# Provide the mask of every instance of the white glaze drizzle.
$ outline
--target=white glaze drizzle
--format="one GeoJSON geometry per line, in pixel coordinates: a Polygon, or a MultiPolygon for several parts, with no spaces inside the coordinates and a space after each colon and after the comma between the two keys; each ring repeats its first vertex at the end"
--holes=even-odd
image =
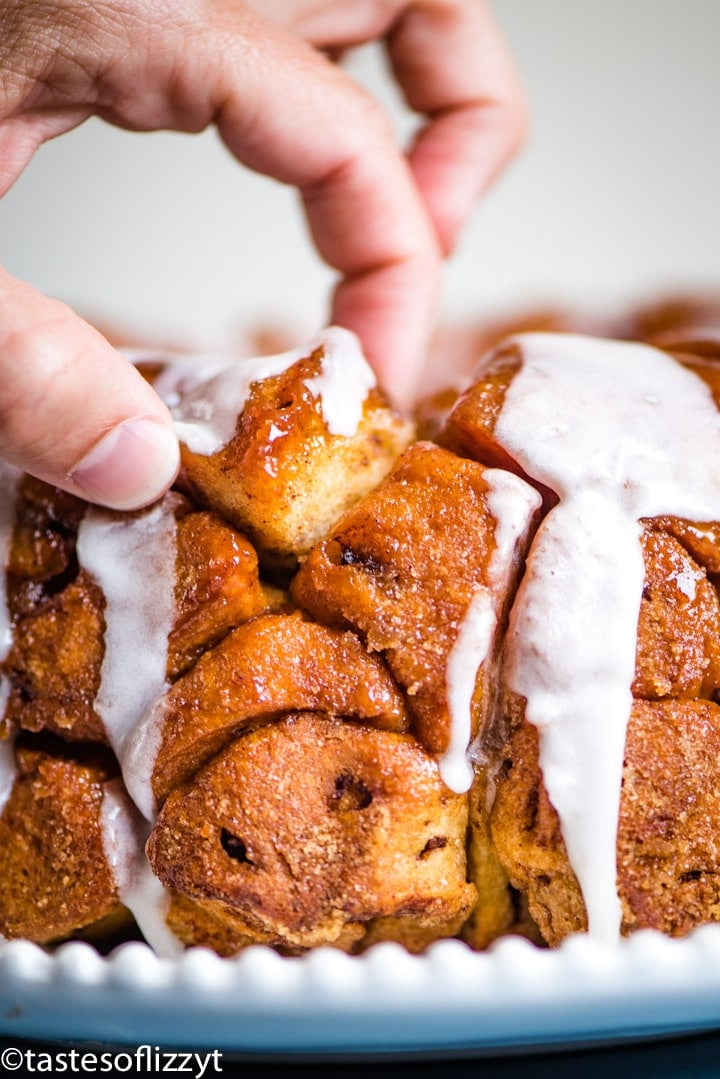
{"type": "Polygon", "coordinates": [[[446,786],[458,794],[466,792],[472,784],[473,770],[468,755],[472,727],[471,704],[478,673],[488,654],[497,625],[497,618],[492,595],[484,583],[475,592],[471,599],[448,657],[446,671],[447,704],[450,715],[450,737],[448,747],[438,760],[440,774],[446,786]]]}
{"type": "Polygon", "coordinates": [[[697,588],[698,582],[702,580],[705,575],[697,571],[693,571],[689,567],[683,570],[676,571],[672,576],[676,583],[679,590],[691,601],[695,600],[697,593],[697,588]]]}
{"type": "Polygon", "coordinates": [[[153,821],[156,815],[157,807],[152,788],[152,777],[162,738],[163,727],[167,709],[167,697],[164,693],[145,713],[129,737],[124,750],[124,769],[131,782],[133,799],[138,809],[148,821],[153,821]]]}
{"type": "Polygon", "coordinates": [[[102,839],[106,857],[114,878],[120,901],[130,910],[147,942],[160,956],[173,957],[182,953],[182,945],[165,923],[170,900],[161,883],[153,874],[145,854],[145,845],[150,829],[148,824],[140,817],[125,791],[120,780],[114,780],[104,785],[101,815],[102,839]]]}
{"type": "Polygon", "coordinates": [[[2,815],[3,810],[10,796],[15,780],[17,774],[15,761],[13,739],[0,741],[0,815],[2,815]]]}
{"type": "Polygon", "coordinates": [[[5,713],[12,689],[12,685],[10,679],[0,674],[0,720],[4,719],[5,713]]]}
{"type": "Polygon", "coordinates": [[[133,799],[137,786],[137,775],[125,767],[125,750],[135,727],[148,708],[167,688],[166,676],[169,636],[175,620],[176,524],[175,514],[176,496],[171,494],[148,509],[137,513],[122,515],[90,506],[80,524],[77,545],[79,563],[95,580],[105,596],[105,643],[100,685],[95,704],[111,745],[120,762],[126,784],[133,799]]]}
{"type": "Polygon", "coordinates": [[[146,804],[152,801],[150,784],[151,761],[128,761],[127,750],[135,728],[150,705],[167,689],[168,638],[175,620],[176,534],[176,496],[171,494],[146,510],[123,515],[89,506],[79,528],[77,546],[79,564],[93,577],[105,596],[105,639],[100,684],[94,705],[120,764],[127,795],[119,780],[106,786],[102,812],[103,843],[121,901],[130,909],[148,943],[161,955],[176,955],[183,949],[165,923],[169,898],[154,875],[143,851],[149,828],[129,799],[146,804]]]}
{"type": "Polygon", "coordinates": [[[450,715],[450,738],[448,747],[439,760],[440,774],[446,785],[458,794],[470,789],[474,772],[468,756],[472,734],[472,700],[479,671],[494,647],[499,614],[510,580],[519,541],[527,534],[531,520],[539,508],[541,500],[537,491],[515,475],[495,469],[487,469],[483,474],[488,486],[487,503],[495,522],[494,549],[487,569],[487,580],[476,589],[471,599],[448,657],[446,668],[447,703],[450,715]]]}
{"type": "MultiPolygon", "coordinates": [[[[337,327],[331,327],[318,338],[323,348],[320,373],[316,376],[305,380],[304,384],[319,402],[326,425],[331,435],[350,437],[355,435],[362,419],[363,405],[369,392],[377,384],[374,373],[365,359],[356,336],[348,331],[337,327]]],[[[306,347],[305,352],[311,351],[306,347]]]]}
{"type": "Polygon", "coordinates": [[[644,576],[639,518],[671,514],[695,520],[717,519],[720,515],[720,417],[707,384],[664,353],[648,346],[567,335],[531,334],[517,337],[522,363],[507,392],[494,435],[529,475],[553,489],[562,501],[548,514],[533,544],[526,573],[513,608],[507,640],[506,678],[511,689],[527,699],[526,716],[539,730],[541,767],[548,795],[558,813],[569,857],[584,896],[591,934],[610,942],[618,939],[621,915],[616,882],[616,840],[625,737],[630,713],[638,618],[644,576]]]}
{"type": "Polygon", "coordinates": [[[338,327],[331,327],[303,346],[277,355],[254,358],[205,354],[153,354],[125,351],[125,355],[135,361],[164,362],[166,366],[154,383],[154,387],[172,413],[178,438],[193,452],[209,456],[226,445],[232,438],[251,387],[255,382],[284,373],[292,364],[309,356],[317,349],[322,349],[321,370],[317,376],[305,380],[305,384],[317,401],[330,434],[350,437],[355,434],[362,417],[363,404],[369,391],[375,384],[375,376],[364,357],[355,334],[338,327]]]}

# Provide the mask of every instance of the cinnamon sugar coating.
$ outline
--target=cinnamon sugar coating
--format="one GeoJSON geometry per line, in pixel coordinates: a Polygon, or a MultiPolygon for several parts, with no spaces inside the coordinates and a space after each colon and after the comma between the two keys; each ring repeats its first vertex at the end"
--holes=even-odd
{"type": "Polygon", "coordinates": [[[481,373],[459,398],[449,414],[438,438],[440,444],[460,455],[469,457],[488,466],[505,469],[527,480],[541,493],[546,510],[558,502],[555,493],[541,483],[527,475],[519,463],[512,457],[495,436],[495,428],[504,404],[507,392],[522,364],[521,346],[511,339],[497,348],[483,363],[481,373]]]}
{"type": "Polygon", "coordinates": [[[248,535],[257,548],[264,564],[273,571],[292,571],[298,561],[344,511],[379,482],[389,470],[398,454],[413,437],[413,426],[389,408],[382,393],[371,388],[362,407],[362,417],[356,434],[348,436],[331,434],[318,402],[306,383],[321,376],[322,347],[281,373],[253,383],[230,442],[208,456],[193,452],[182,444],[183,481],[192,497],[209,506],[248,535]]]}
{"type": "MultiPolygon", "coordinates": [[[[78,529],[85,508],[83,503],[37,480],[24,481],[17,507],[8,574],[8,603],[13,622],[13,644],[1,668],[12,684],[4,719],[5,729],[48,730],[74,741],[107,743],[107,735],[94,708],[104,655],[105,601],[102,592],[90,575],[78,566],[76,547],[78,529]]],[[[274,604],[259,579],[257,556],[249,542],[233,528],[208,511],[195,511],[182,499],[172,494],[178,518],[175,597],[177,616],[169,641],[168,676],[171,680],[190,667],[206,648],[216,643],[235,626],[274,604]]]]}
{"type": "Polygon", "coordinates": [[[151,865],[166,887],[179,891],[239,932],[255,940],[298,950],[330,943],[347,949],[360,946],[368,926],[383,918],[398,919],[394,935],[402,940],[402,928],[432,929],[434,937],[457,931],[474,901],[474,889],[465,882],[466,797],[452,794],[441,782],[436,763],[410,736],[342,722],[315,713],[295,713],[236,740],[194,778],[171,793],[161,811],[147,847],[151,865]]]}
{"type": "MultiPolygon", "coordinates": [[[[488,486],[482,465],[460,458],[430,443],[417,443],[404,453],[386,480],[335,524],[328,536],[312,550],[292,583],[291,594],[298,604],[326,624],[351,628],[360,634],[371,652],[380,653],[406,695],[417,737],[430,752],[441,753],[448,747],[450,723],[446,674],[449,655],[471,598],[479,586],[486,585],[495,542],[495,520],[488,506],[488,486]]],[[[477,699],[474,716],[476,731],[489,702],[477,699]]]]}
{"type": "Polygon", "coordinates": [[[104,602],[102,592],[86,572],[80,571],[76,578],[55,594],[50,592],[34,611],[15,623],[12,649],[2,666],[3,672],[9,679],[11,687],[3,724],[11,730],[18,728],[30,731],[48,730],[73,741],[107,743],[107,737],[101,720],[93,707],[100,685],[100,674],[103,656],[104,602]]]}
{"type": "MultiPolygon", "coordinates": [[[[705,570],[673,535],[653,521],[644,527],[642,538],[645,578],[639,617],[635,678],[631,689],[635,697],[647,699],[711,697],[720,686],[720,599],[705,570]]],[[[683,526],[668,519],[669,528],[682,535],[683,526]]]]}
{"type": "MultiPolygon", "coordinates": [[[[623,910],[622,933],[648,927],[678,937],[699,924],[720,920],[720,845],[716,824],[720,810],[720,708],[712,702],[698,700],[635,702],[628,731],[618,832],[618,890],[623,910]]],[[[538,737],[535,728],[527,723],[518,729],[508,744],[492,817],[492,833],[498,851],[514,886],[527,893],[530,911],[548,944],[557,945],[566,935],[586,929],[585,909],[576,878],[569,864],[557,817],[544,789],[538,759],[538,737]]]]}
{"type": "MultiPolygon", "coordinates": [[[[509,694],[503,680],[502,641],[529,540],[519,535],[503,576],[491,569],[501,533],[487,468],[524,473],[494,435],[507,392],[521,367],[521,346],[512,339],[497,350],[465,393],[449,390],[424,417],[438,444],[422,441],[405,448],[413,432],[372,389],[355,436],[331,435],[319,401],[307,385],[321,370],[317,351],[252,387],[229,444],[206,457],[183,448],[183,496],[176,494],[175,620],[168,637],[167,689],[134,732],[159,810],[147,854],[169,902],[167,924],[179,940],[230,956],[256,942],[293,954],[327,943],[354,953],[388,938],[419,952],[441,936],[459,936],[478,950],[508,931],[555,943],[586,926],[585,907],[541,773],[535,728],[525,723],[524,700],[509,694]],[[441,780],[452,727],[450,660],[479,591],[493,591],[494,638],[480,668],[465,651],[474,780],[468,793],[456,794],[441,780]]],[[[0,818],[0,849],[7,851],[9,871],[0,875],[0,933],[51,943],[125,916],[103,848],[101,806],[114,766],[79,744],[107,741],[94,704],[101,683],[106,599],[76,558],[76,536],[85,508],[80,501],[26,477],[21,484],[8,567],[7,597],[15,640],[1,671],[11,682],[4,731],[52,731],[72,745],[49,752],[42,736],[21,734],[17,744],[18,775],[0,818]]],[[[648,926],[679,937],[703,922],[720,920],[720,853],[715,840],[720,751],[720,523],[665,516],[640,521],[645,568],[617,850],[624,933],[648,926]]],[[[701,376],[720,401],[720,368],[711,347],[675,340],[682,362],[701,376]]],[[[537,484],[548,510],[557,500],[537,484]]]]}
{"type": "Polygon", "coordinates": [[[0,936],[25,937],[40,943],[58,941],[122,912],[114,877],[103,847],[101,816],[104,787],[114,774],[113,765],[100,755],[84,752],[79,756],[56,745],[52,751],[27,745],[15,748],[17,775],[0,817],[0,845],[3,861],[0,877],[0,936]]]}
{"type": "Polygon", "coordinates": [[[171,688],[149,718],[151,725],[159,723],[159,739],[152,780],[154,796],[160,801],[248,726],[274,721],[285,712],[305,710],[358,719],[387,730],[405,731],[409,723],[403,698],[383,664],[365,651],[356,635],[310,622],[297,613],[264,615],[236,628],[219,646],[205,653],[191,671],[171,688]]]}
{"type": "Polygon", "coordinates": [[[260,581],[256,551],[246,538],[211,512],[190,512],[178,521],[175,595],[176,607],[175,623],[169,639],[168,678],[173,680],[192,667],[204,651],[218,643],[234,627],[267,609],[269,603],[267,594],[260,581]]]}

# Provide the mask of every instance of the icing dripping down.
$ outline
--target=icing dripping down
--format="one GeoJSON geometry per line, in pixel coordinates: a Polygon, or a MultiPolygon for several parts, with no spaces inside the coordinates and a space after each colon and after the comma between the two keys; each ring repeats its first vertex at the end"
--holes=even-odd
{"type": "Polygon", "coordinates": [[[507,392],[494,435],[529,475],[557,492],[561,502],[547,515],[530,551],[527,572],[513,607],[507,641],[506,677],[511,690],[527,699],[526,716],[539,730],[541,767],[547,792],[559,815],[565,843],[585,901],[591,934],[610,942],[619,936],[621,913],[616,884],[616,840],[625,737],[632,703],[631,692],[643,574],[639,519],[669,514],[699,521],[720,517],[720,416],[706,383],[662,352],[647,346],[566,335],[530,334],[516,337],[522,364],[507,392]]]}
{"type": "Polygon", "coordinates": [[[17,773],[14,754],[13,742],[10,740],[0,741],[0,816],[10,796],[17,773]]]}
{"type": "Polygon", "coordinates": [[[362,418],[364,402],[369,392],[377,384],[374,373],[365,359],[355,334],[337,327],[331,327],[319,339],[323,348],[320,374],[304,381],[306,386],[319,403],[330,434],[339,436],[352,437],[357,431],[362,418]]]}
{"type": "Polygon", "coordinates": [[[331,327],[303,346],[277,355],[254,358],[206,354],[145,354],[124,350],[126,356],[136,362],[142,359],[167,364],[153,385],[172,413],[178,438],[193,452],[203,455],[211,455],[227,445],[235,433],[238,416],[242,411],[252,385],[261,380],[281,374],[298,361],[308,357],[318,348],[322,351],[319,374],[304,381],[319,405],[330,434],[350,437],[355,434],[362,417],[363,404],[369,391],[376,383],[375,376],[363,355],[357,338],[351,332],[338,327],[331,327]]]}
{"type": "Polygon", "coordinates": [[[494,648],[499,616],[512,575],[518,544],[526,534],[534,515],[540,507],[541,498],[535,490],[515,475],[490,468],[484,474],[488,486],[487,503],[495,522],[495,546],[488,568],[488,579],[477,588],[471,599],[454,644],[449,654],[446,669],[447,700],[450,717],[450,741],[447,749],[439,760],[440,773],[445,784],[456,793],[463,793],[471,787],[474,772],[468,755],[472,734],[472,704],[478,673],[494,648]]]}
{"type": "Polygon", "coordinates": [[[155,819],[157,808],[152,788],[152,776],[162,738],[163,723],[166,710],[166,699],[163,694],[148,710],[137,725],[126,743],[124,758],[124,771],[130,778],[132,785],[132,796],[137,807],[149,822],[155,819]]]}
{"type": "Polygon", "coordinates": [[[131,912],[148,944],[162,957],[175,957],[183,951],[182,945],[165,923],[169,904],[169,896],[153,873],[145,856],[144,849],[150,828],[141,818],[124,791],[120,780],[115,780],[105,785],[101,814],[102,838],[106,857],[111,868],[120,900],[131,912]]]}
{"type": "Polygon", "coordinates": [[[79,564],[93,577],[105,596],[105,645],[100,681],[95,706],[120,764],[128,797],[118,779],[105,787],[102,811],[103,843],[122,903],[129,908],[148,943],[162,956],[176,956],[183,948],[164,921],[170,900],[148,864],[144,851],[149,828],[129,798],[146,805],[151,800],[149,763],[141,760],[139,768],[128,762],[127,749],[136,726],[152,702],[165,691],[169,636],[175,620],[176,532],[176,496],[170,495],[143,512],[121,515],[90,506],[80,525],[77,546],[79,564]]]}
{"type": "Polygon", "coordinates": [[[169,635],[175,619],[176,521],[174,511],[177,499],[171,494],[147,510],[131,515],[121,515],[90,506],[80,525],[77,547],[80,565],[92,575],[105,597],[105,645],[100,684],[95,704],[111,745],[120,762],[129,792],[134,798],[138,776],[124,764],[126,747],[135,727],[147,709],[165,691],[169,635]]]}

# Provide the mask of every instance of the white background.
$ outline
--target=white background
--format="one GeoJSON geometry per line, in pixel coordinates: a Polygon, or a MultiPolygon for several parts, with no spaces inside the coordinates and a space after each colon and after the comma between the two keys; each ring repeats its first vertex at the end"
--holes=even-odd
{"type": "MultiPolygon", "coordinates": [[[[720,288],[720,0],[496,0],[494,9],[515,56],[529,95],[534,125],[526,148],[477,212],[446,272],[444,316],[487,318],[528,302],[568,302],[601,311],[670,289],[720,288]]],[[[0,206],[0,257],[9,270],[94,317],[129,328],[136,336],[209,345],[224,344],[240,328],[266,323],[310,333],[323,322],[331,276],[310,247],[294,193],[235,164],[211,131],[199,136],[129,134],[94,121],[44,147],[0,206]]],[[[351,69],[390,105],[401,133],[409,130],[377,52],[365,50],[351,60],[351,69]]]]}

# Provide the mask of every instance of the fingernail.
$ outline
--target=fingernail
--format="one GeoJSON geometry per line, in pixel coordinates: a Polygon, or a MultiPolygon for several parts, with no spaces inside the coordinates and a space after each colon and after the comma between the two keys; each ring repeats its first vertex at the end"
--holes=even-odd
{"type": "Polygon", "coordinates": [[[175,479],[179,468],[179,446],[175,436],[171,430],[152,420],[138,419],[124,422],[104,436],[77,465],[70,477],[90,501],[118,510],[137,509],[154,501],[161,496],[175,479]]]}

